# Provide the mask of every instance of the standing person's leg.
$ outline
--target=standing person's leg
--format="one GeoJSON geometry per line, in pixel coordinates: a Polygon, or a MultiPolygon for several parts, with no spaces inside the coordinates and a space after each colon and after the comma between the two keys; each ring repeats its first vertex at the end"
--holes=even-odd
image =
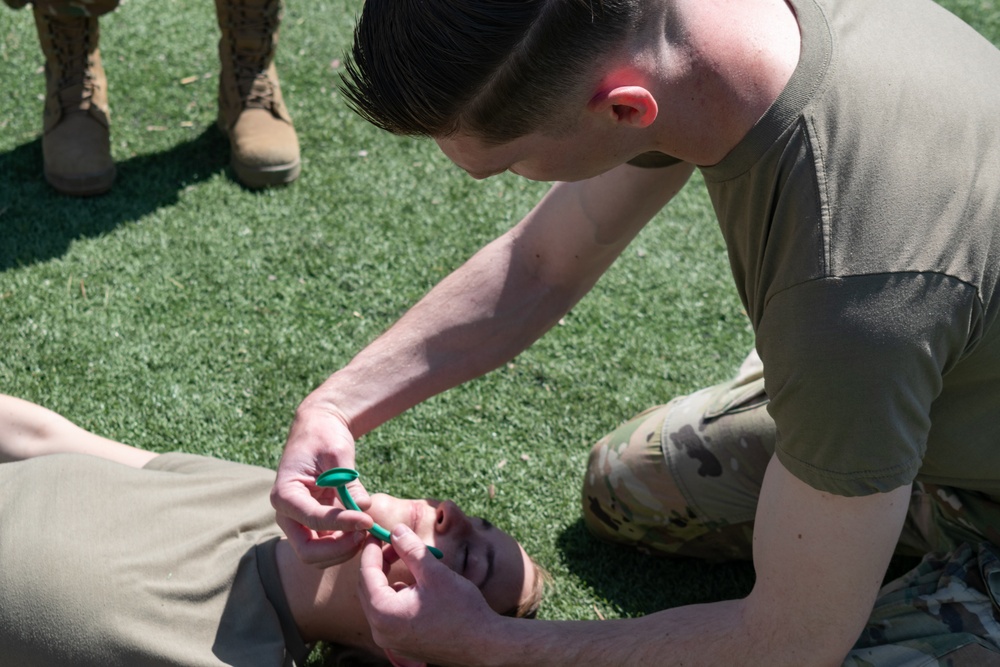
{"type": "MultiPolygon", "coordinates": [[[[115,9],[119,0],[33,0],[33,11],[42,51],[45,57],[46,93],[43,120],[44,131],[42,140],[45,178],[55,189],[64,194],[79,196],[98,195],[110,189],[115,179],[116,171],[110,152],[107,82],[100,57],[98,17],[115,9]]],[[[4,0],[7,4],[16,8],[27,3],[21,0],[4,0]]]]}
{"type": "Polygon", "coordinates": [[[589,529],[601,539],[633,545],[642,550],[665,555],[690,556],[714,560],[751,559],[753,521],[763,475],[774,448],[775,437],[774,424],[767,413],[762,370],[757,354],[751,353],[734,379],[645,411],[598,442],[591,451],[583,489],[583,513],[589,529]]]}
{"type": "Polygon", "coordinates": [[[283,9],[281,0],[216,0],[217,17],[221,32],[219,51],[221,64],[218,125],[229,137],[231,148],[231,164],[238,179],[247,187],[260,188],[288,183],[296,179],[300,171],[300,156],[298,139],[282,95],[274,60],[278,39],[278,29],[283,9]]]}

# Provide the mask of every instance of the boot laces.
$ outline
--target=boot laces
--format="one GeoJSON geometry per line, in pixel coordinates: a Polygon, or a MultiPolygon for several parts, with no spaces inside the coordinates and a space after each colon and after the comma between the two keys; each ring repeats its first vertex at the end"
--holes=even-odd
{"type": "Polygon", "coordinates": [[[56,93],[63,109],[68,110],[88,106],[93,97],[96,84],[93,68],[91,44],[92,38],[89,19],[56,20],[47,16],[46,22],[57,67],[56,93]]]}
{"type": "Polygon", "coordinates": [[[244,108],[258,108],[271,109],[274,103],[274,83],[268,75],[268,68],[275,52],[274,34],[278,30],[280,2],[267,2],[259,10],[248,12],[244,6],[234,10],[230,15],[229,27],[232,35],[230,48],[237,85],[244,102],[244,108]]]}

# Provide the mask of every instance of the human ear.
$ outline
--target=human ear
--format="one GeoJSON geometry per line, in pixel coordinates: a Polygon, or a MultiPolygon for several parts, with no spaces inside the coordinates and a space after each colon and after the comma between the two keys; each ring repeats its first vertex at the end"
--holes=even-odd
{"type": "Polygon", "coordinates": [[[652,124],[658,114],[658,108],[655,98],[649,90],[641,86],[619,86],[597,92],[588,104],[589,110],[596,113],[608,115],[615,123],[620,123],[639,129],[647,127],[652,124]]]}

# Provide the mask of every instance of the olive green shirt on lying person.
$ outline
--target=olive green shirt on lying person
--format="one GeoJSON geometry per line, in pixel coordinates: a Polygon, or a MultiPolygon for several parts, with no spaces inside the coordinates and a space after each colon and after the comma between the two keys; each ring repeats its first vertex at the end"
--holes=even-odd
{"type": "Polygon", "coordinates": [[[0,466],[0,664],[22,667],[63,665],[84,666],[175,666],[206,667],[224,665],[291,667],[303,664],[307,654],[282,591],[275,560],[275,544],[280,534],[268,499],[274,471],[186,454],[164,454],[138,469],[82,454],[46,456],[0,466]]]}

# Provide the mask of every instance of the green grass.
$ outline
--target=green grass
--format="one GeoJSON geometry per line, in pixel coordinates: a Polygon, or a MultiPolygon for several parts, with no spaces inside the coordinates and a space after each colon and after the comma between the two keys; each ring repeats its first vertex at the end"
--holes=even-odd
{"type": "MultiPolygon", "coordinates": [[[[276,465],[293,411],[301,398],[389,325],[429,288],[487,241],[520,219],[547,187],[506,175],[477,183],[452,166],[430,141],[393,138],[349,113],[335,87],[359,2],[342,0],[288,5],[277,62],[303,149],[303,176],[290,188],[257,193],[240,188],[227,168],[228,146],[214,126],[217,77],[216,28],[211,3],[176,0],[165,14],[152,0],[129,0],[102,21],[102,49],[109,78],[118,184],[108,196],[86,200],[59,197],[41,180],[41,58],[30,12],[0,12],[0,296],[0,390],[49,406],[90,430],[156,451],[180,449],[269,466],[276,465]]],[[[635,616],[668,606],[745,594],[753,580],[750,566],[667,562],[598,543],[581,527],[578,493],[586,456],[593,441],[642,408],[728,377],[751,345],[752,336],[732,285],[724,247],[701,181],[696,177],[679,198],[649,225],[591,293],[547,337],[499,371],[431,400],[363,438],[357,458],[370,488],[405,495],[450,497],[514,533],[555,578],[541,616],[558,619],[635,616]]],[[[943,1],[994,41],[1000,43],[1000,11],[993,0],[943,1]]]]}

